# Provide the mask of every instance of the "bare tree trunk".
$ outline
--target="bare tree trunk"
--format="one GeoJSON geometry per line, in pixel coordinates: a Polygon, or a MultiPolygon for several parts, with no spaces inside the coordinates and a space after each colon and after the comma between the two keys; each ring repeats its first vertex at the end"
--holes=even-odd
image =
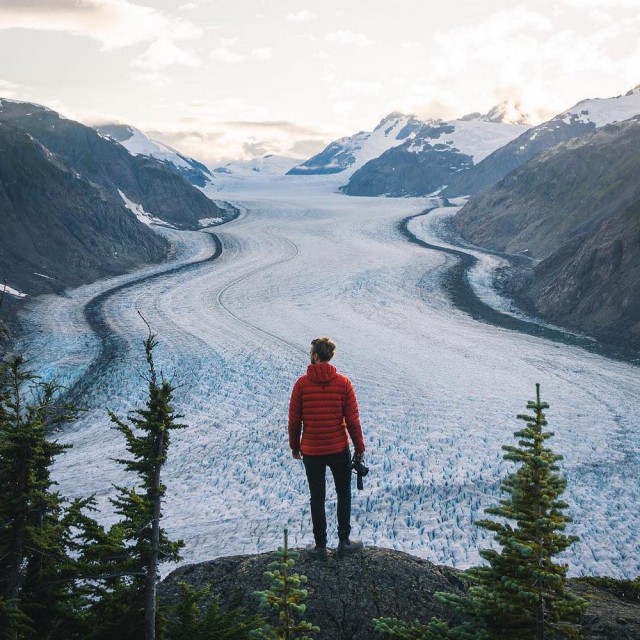
{"type": "MultiPolygon", "coordinates": [[[[8,601],[11,610],[18,611],[20,607],[20,593],[24,582],[25,540],[26,521],[28,505],[27,506],[28,473],[26,460],[21,455],[15,463],[19,470],[17,493],[20,498],[20,512],[18,521],[15,528],[11,553],[13,557],[7,582],[5,597],[8,601]]],[[[15,406],[15,416],[16,420],[15,427],[18,431],[22,428],[21,411],[21,398],[18,377],[14,375],[13,382],[13,390],[15,406]]],[[[14,629],[9,637],[13,640],[17,640],[18,632],[14,629]]]]}
{"type": "Polygon", "coordinates": [[[156,594],[159,552],[161,503],[160,481],[161,463],[164,445],[164,431],[161,430],[156,441],[155,466],[152,489],[154,498],[151,537],[151,547],[145,583],[145,640],[155,640],[156,608],[156,594]]]}
{"type": "MultiPolygon", "coordinates": [[[[7,590],[5,596],[9,604],[10,611],[18,611],[19,605],[20,590],[23,582],[23,573],[22,569],[24,550],[23,539],[24,530],[21,525],[16,533],[13,552],[14,557],[8,578],[7,590]]],[[[13,630],[9,638],[12,640],[18,640],[17,630],[13,630]]]]}
{"type": "Polygon", "coordinates": [[[544,602],[542,596],[540,596],[537,606],[536,617],[536,640],[544,640],[544,602]]]}

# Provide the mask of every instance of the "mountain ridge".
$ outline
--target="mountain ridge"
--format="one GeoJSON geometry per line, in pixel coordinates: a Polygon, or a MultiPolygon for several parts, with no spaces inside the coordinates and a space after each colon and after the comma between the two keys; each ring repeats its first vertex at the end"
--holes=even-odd
{"type": "Polygon", "coordinates": [[[611,98],[585,99],[547,121],[531,128],[496,150],[463,174],[454,175],[450,183],[443,189],[442,194],[447,197],[471,196],[483,191],[503,178],[510,172],[521,166],[538,154],[560,143],[586,134],[604,125],[626,120],[640,113],[640,84],[625,94],[611,98]]]}
{"type": "Polygon", "coordinates": [[[37,139],[51,151],[61,157],[79,173],[99,185],[114,198],[120,199],[119,191],[123,191],[128,198],[158,218],[179,228],[199,229],[199,219],[210,219],[218,217],[223,221],[232,218],[234,214],[231,210],[218,206],[185,178],[159,161],[149,156],[132,154],[118,142],[100,135],[95,129],[69,119],[50,109],[29,103],[9,102],[0,100],[0,121],[19,127],[37,139]]]}
{"type": "Polygon", "coordinates": [[[195,186],[203,188],[213,181],[212,173],[204,164],[183,154],[169,146],[152,138],[133,126],[124,124],[104,124],[93,127],[98,133],[119,143],[127,149],[131,155],[140,155],[153,158],[172,168],[180,175],[186,178],[195,186]]]}
{"type": "Polygon", "coordinates": [[[108,197],[99,186],[80,176],[60,158],[23,130],[0,122],[0,210],[2,214],[3,242],[0,254],[0,276],[16,289],[31,295],[50,292],[60,292],[66,288],[106,276],[119,274],[145,263],[163,260],[168,248],[166,241],[132,217],[124,205],[108,197]]]}
{"type": "Polygon", "coordinates": [[[91,128],[69,119],[46,107],[30,103],[0,99],[0,124],[3,134],[1,140],[0,195],[4,242],[0,254],[0,283],[4,278],[15,293],[12,297],[52,292],[59,293],[68,287],[123,273],[149,263],[162,261],[167,255],[168,243],[150,228],[149,223],[161,223],[187,229],[197,229],[234,218],[237,213],[233,207],[217,205],[177,172],[151,157],[134,156],[115,140],[107,139],[91,128]]]}
{"type": "Polygon", "coordinates": [[[454,226],[463,237],[479,246],[514,254],[525,252],[534,259],[533,267],[506,275],[502,285],[526,307],[549,321],[584,332],[604,341],[640,346],[640,257],[636,248],[640,245],[640,184],[636,178],[640,173],[640,117],[594,129],[592,133],[566,141],[538,155],[509,174],[494,186],[472,198],[455,217],[454,226]]]}
{"type": "Polygon", "coordinates": [[[458,120],[445,121],[436,119],[419,120],[415,115],[393,112],[382,118],[371,132],[362,131],[352,136],[344,137],[330,143],[323,151],[288,171],[287,175],[343,174],[345,183],[339,189],[348,195],[388,195],[393,196],[426,195],[443,186],[442,178],[466,169],[526,129],[526,125],[505,124],[507,109],[506,105],[497,105],[492,112],[485,114],[470,114],[458,120]],[[430,170],[436,171],[437,175],[424,175],[430,170]]]}

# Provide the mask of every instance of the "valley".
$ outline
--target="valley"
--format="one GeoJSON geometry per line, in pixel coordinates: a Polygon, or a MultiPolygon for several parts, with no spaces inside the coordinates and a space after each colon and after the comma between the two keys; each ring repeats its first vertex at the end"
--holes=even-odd
{"type": "MultiPolygon", "coordinates": [[[[575,522],[570,532],[581,537],[566,556],[573,574],[638,575],[638,514],[628,508],[639,500],[637,481],[640,441],[634,422],[640,408],[637,368],[570,345],[480,322],[455,307],[444,287],[456,257],[411,242],[397,230],[403,220],[439,205],[434,198],[352,198],[336,193],[330,176],[279,177],[233,182],[213,194],[238,208],[240,217],[214,229],[223,251],[212,261],[216,248],[208,232],[160,230],[176,249],[173,262],[68,291],[66,296],[43,296],[26,305],[22,347],[36,373],[70,386],[83,385],[85,409],[79,421],[57,436],[74,447],[57,461],[54,474],[63,494],[72,497],[96,493],[105,523],[114,519],[108,499],[127,478],[112,459],[124,454],[124,445],[109,426],[108,409],[122,417],[145,397],[142,314],[158,337],[157,364],[175,384],[177,407],[187,428],[175,433],[165,472],[167,495],[164,516],[169,535],[185,539],[184,562],[274,549],[288,525],[293,546],[302,546],[311,540],[307,490],[302,464],[290,458],[286,435],[286,413],[291,385],[306,370],[308,343],[316,335],[328,334],[339,344],[335,365],[353,380],[360,401],[370,472],[363,491],[354,493],[354,534],[368,544],[398,549],[441,563],[464,568],[479,562],[478,549],[490,542],[472,522],[500,498],[499,482],[511,468],[502,458],[501,445],[511,443],[517,420],[540,381],[554,438],[550,446],[566,457],[562,467],[570,482],[566,497],[575,522]],[[99,316],[116,344],[105,360],[103,344],[86,323],[85,306],[100,297],[99,316]]],[[[435,230],[425,227],[426,216],[411,222],[411,233],[433,244],[435,230]]],[[[481,261],[472,279],[482,284],[491,265],[481,261]]],[[[499,307],[488,288],[484,299],[499,307]]]]}

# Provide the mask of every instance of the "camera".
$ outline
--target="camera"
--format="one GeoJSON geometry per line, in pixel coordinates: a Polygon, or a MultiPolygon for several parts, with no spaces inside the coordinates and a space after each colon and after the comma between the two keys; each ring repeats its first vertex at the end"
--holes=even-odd
{"type": "Polygon", "coordinates": [[[350,463],[350,468],[356,473],[357,477],[357,489],[362,491],[363,487],[363,479],[369,472],[369,468],[363,464],[363,454],[354,453],[350,463]]]}

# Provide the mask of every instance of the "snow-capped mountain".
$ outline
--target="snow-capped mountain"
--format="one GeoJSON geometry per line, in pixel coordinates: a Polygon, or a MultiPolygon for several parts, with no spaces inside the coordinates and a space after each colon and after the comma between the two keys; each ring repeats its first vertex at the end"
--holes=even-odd
{"type": "Polygon", "coordinates": [[[504,122],[507,111],[498,106],[486,115],[472,114],[457,120],[448,121],[434,120],[423,122],[412,116],[392,114],[383,120],[374,132],[379,141],[383,136],[387,139],[386,149],[378,143],[377,153],[369,153],[368,157],[357,156],[358,163],[353,163],[354,170],[348,183],[341,190],[350,195],[384,195],[395,196],[426,195],[438,190],[449,183],[451,175],[468,170],[498,148],[503,146],[527,129],[529,125],[504,122]]]}
{"type": "Polygon", "coordinates": [[[352,136],[341,138],[329,144],[323,151],[301,164],[291,169],[287,175],[310,175],[339,173],[344,172],[346,177],[370,160],[378,157],[390,148],[401,144],[412,136],[424,123],[418,120],[414,116],[393,112],[383,119],[371,133],[362,131],[352,136]]]}
{"type": "Polygon", "coordinates": [[[483,120],[489,122],[511,124],[517,124],[526,125],[530,123],[530,118],[529,114],[523,111],[522,106],[520,102],[512,99],[507,99],[496,105],[484,115],[478,112],[470,114],[461,118],[461,120],[483,120]]]}
{"type": "Polygon", "coordinates": [[[456,175],[443,193],[448,196],[471,195],[483,191],[500,180],[511,171],[520,166],[536,155],[564,141],[583,135],[607,124],[624,121],[640,113],[640,85],[624,95],[606,99],[590,99],[584,100],[546,122],[531,128],[504,146],[496,150],[483,161],[476,164],[470,171],[456,175]]]}
{"type": "Polygon", "coordinates": [[[217,178],[223,176],[248,176],[255,177],[256,175],[273,176],[284,175],[295,166],[299,163],[299,159],[282,156],[278,156],[271,154],[267,154],[261,158],[233,161],[221,166],[211,169],[217,178]]]}
{"type": "Polygon", "coordinates": [[[578,103],[573,107],[555,117],[550,123],[546,123],[537,128],[542,128],[546,125],[562,120],[566,123],[574,122],[591,123],[597,128],[609,124],[626,120],[640,113],[640,84],[622,96],[604,99],[599,98],[593,99],[586,99],[578,103]]]}
{"type": "Polygon", "coordinates": [[[211,173],[205,165],[181,153],[169,146],[153,139],[134,127],[128,125],[112,124],[107,124],[94,127],[101,135],[117,141],[133,155],[139,155],[151,157],[162,162],[175,170],[196,186],[203,187],[213,179],[211,173]]]}

